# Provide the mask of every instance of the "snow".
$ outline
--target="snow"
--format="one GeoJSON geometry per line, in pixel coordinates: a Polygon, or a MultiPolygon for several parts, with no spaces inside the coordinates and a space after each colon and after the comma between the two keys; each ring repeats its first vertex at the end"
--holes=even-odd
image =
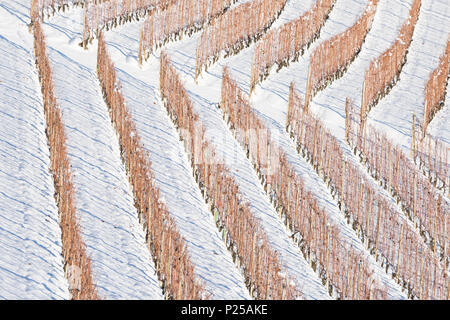
{"type": "MultiPolygon", "coordinates": [[[[92,260],[93,276],[101,297],[115,299],[162,299],[162,294],[133,202],[132,192],[122,163],[117,139],[96,78],[96,41],[85,51],[78,46],[82,35],[82,9],[72,8],[47,20],[44,27],[56,86],[56,95],[62,111],[67,134],[68,149],[76,191],[76,205],[88,254],[92,260]]],[[[34,66],[31,35],[27,31],[29,0],[0,0],[0,40],[2,55],[0,63],[0,91],[3,97],[0,115],[0,277],[0,298],[69,298],[62,265],[60,233],[57,210],[53,197],[53,181],[48,169],[48,152],[39,83],[34,66]]],[[[137,61],[140,21],[121,26],[105,33],[108,49],[116,66],[126,102],[151,161],[157,184],[167,206],[187,244],[197,275],[205,282],[207,290],[217,299],[250,299],[243,277],[227,250],[196,184],[184,148],[159,96],[159,49],[139,68],[137,61]]],[[[227,65],[242,89],[248,93],[254,44],[234,56],[220,59],[195,81],[195,50],[201,31],[164,46],[184,82],[209,138],[231,171],[268,237],[270,243],[277,252],[287,275],[293,277],[306,299],[330,299],[328,293],[293,241],[263,189],[254,169],[223,119],[219,108],[222,68],[227,65]]],[[[377,278],[389,288],[389,299],[405,299],[406,295],[368,252],[344,217],[323,181],[297,152],[285,129],[289,85],[293,80],[300,95],[305,93],[310,54],[320,43],[350,27],[361,16],[367,0],[338,0],[321,32],[321,37],[295,62],[276,73],[273,67],[268,79],[257,85],[250,99],[254,109],[270,129],[273,137],[287,154],[290,163],[327,210],[329,219],[339,226],[343,239],[368,258],[377,278]]],[[[409,153],[412,114],[423,116],[423,91],[430,72],[437,66],[450,32],[450,6],[446,0],[422,0],[422,7],[407,58],[397,85],[369,114],[369,121],[384,131],[409,153]]],[[[365,70],[372,59],[391,46],[407,16],[412,0],[380,0],[373,24],[360,53],[344,75],[314,97],[310,106],[340,141],[352,161],[359,163],[344,142],[345,99],[350,96],[359,107],[365,70]]],[[[276,28],[308,11],[315,1],[290,0],[271,28],[276,28]]],[[[448,142],[450,138],[448,94],[445,106],[429,125],[429,132],[448,142]]],[[[390,197],[382,188],[376,187],[382,195],[390,197]]]]}

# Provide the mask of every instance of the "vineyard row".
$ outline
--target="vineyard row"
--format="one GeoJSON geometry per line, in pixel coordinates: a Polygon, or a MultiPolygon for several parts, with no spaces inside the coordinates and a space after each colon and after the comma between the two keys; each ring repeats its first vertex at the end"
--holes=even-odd
{"type": "Polygon", "coordinates": [[[365,121],[370,110],[377,104],[379,100],[386,96],[399,80],[400,74],[403,66],[406,62],[408,50],[413,37],[414,30],[419,16],[421,5],[421,0],[414,0],[410,10],[408,17],[401,27],[399,34],[393,45],[384,52],[378,57],[372,60],[365,72],[361,108],[361,113],[362,121],[365,121]]]}
{"type": "Polygon", "coordinates": [[[440,59],[438,67],[431,73],[428,81],[425,88],[425,104],[423,122],[422,126],[423,128],[423,133],[425,134],[428,125],[432,120],[434,116],[444,105],[447,88],[448,80],[450,72],[450,65],[449,61],[450,57],[450,40],[448,40],[445,50],[440,59]]]}
{"type": "Polygon", "coordinates": [[[92,41],[94,35],[98,37],[98,33],[104,29],[108,30],[133,20],[139,21],[139,19],[143,18],[150,12],[157,12],[165,10],[169,6],[179,1],[177,0],[109,0],[98,3],[87,1],[84,7],[83,20],[83,37],[82,46],[86,47],[88,42],[92,41]]]}
{"type": "MultiPolygon", "coordinates": [[[[435,253],[448,265],[449,254],[448,247],[449,239],[447,227],[450,221],[448,204],[433,185],[417,170],[406,154],[385,135],[369,124],[363,122],[363,127],[357,116],[351,103],[347,98],[346,107],[346,139],[348,143],[359,156],[362,164],[366,166],[372,177],[391,194],[401,206],[406,215],[419,229],[427,242],[435,253]]],[[[443,169],[446,176],[447,165],[443,169]]]]}
{"type": "Polygon", "coordinates": [[[164,10],[154,10],[146,19],[140,31],[139,52],[139,63],[141,64],[143,59],[147,60],[149,56],[154,50],[171,40],[181,39],[183,34],[186,33],[190,36],[194,32],[201,29],[216,18],[224,14],[236,0],[181,0],[172,3],[164,10]]]}
{"type": "MultiPolygon", "coordinates": [[[[365,173],[346,156],[340,143],[325,126],[321,120],[304,107],[292,84],[290,94],[286,129],[298,146],[298,152],[309,161],[331,190],[333,196],[337,198],[340,207],[360,238],[366,243],[366,247],[375,255],[377,260],[381,257],[381,263],[386,267],[386,271],[391,270],[393,276],[403,287],[407,288],[409,297],[417,297],[421,299],[448,299],[449,292],[449,280],[446,269],[442,265],[435,253],[423,240],[407,219],[402,218],[401,214],[386,196],[382,195],[365,173]]],[[[433,223],[435,234],[445,235],[445,221],[435,219],[433,223]]],[[[390,183],[400,178],[400,171],[396,175],[391,177],[390,183]]],[[[384,166],[392,165],[392,162],[384,161],[384,166]]],[[[416,200],[422,196],[416,191],[415,196],[416,200]]]]}
{"type": "Polygon", "coordinates": [[[184,238],[180,235],[175,222],[164,203],[160,198],[159,189],[156,185],[148,153],[144,148],[122,94],[120,83],[116,76],[115,68],[108,54],[102,33],[100,33],[98,42],[97,73],[110,114],[112,122],[119,138],[119,144],[121,149],[122,159],[125,165],[134,194],[135,206],[138,212],[139,218],[144,227],[147,243],[154,260],[158,277],[161,281],[165,297],[169,299],[199,299],[208,298],[208,294],[205,289],[203,284],[196,275],[187,248],[184,238]]]}
{"type": "Polygon", "coordinates": [[[413,115],[411,147],[411,157],[425,176],[427,176],[430,182],[439,189],[441,189],[450,199],[450,178],[449,171],[450,167],[448,155],[450,150],[450,147],[448,143],[432,136],[426,132],[420,124],[416,124],[415,116],[413,115]]]}

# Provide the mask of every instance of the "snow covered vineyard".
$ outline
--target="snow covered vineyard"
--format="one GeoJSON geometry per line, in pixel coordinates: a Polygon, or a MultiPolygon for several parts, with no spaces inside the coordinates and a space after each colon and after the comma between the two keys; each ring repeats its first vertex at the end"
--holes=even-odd
{"type": "Polygon", "coordinates": [[[0,299],[308,299],[450,299],[450,129],[448,90],[450,25],[450,4],[444,0],[92,0],[0,0],[0,263],[0,299]]]}

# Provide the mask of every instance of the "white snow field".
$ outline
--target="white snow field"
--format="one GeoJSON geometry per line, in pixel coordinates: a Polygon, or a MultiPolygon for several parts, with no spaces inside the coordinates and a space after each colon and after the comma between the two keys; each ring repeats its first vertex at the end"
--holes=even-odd
{"type": "MultiPolygon", "coordinates": [[[[58,102],[62,111],[76,194],[76,206],[84,241],[92,261],[93,280],[102,299],[164,299],[150,253],[133,202],[133,195],[120,154],[119,144],[96,75],[96,39],[84,51],[80,46],[83,29],[82,8],[71,8],[44,20],[43,24],[58,102]]],[[[53,180],[48,169],[49,159],[39,82],[34,63],[32,37],[28,30],[30,0],[0,0],[0,145],[0,299],[69,299],[67,282],[64,275],[58,212],[53,196],[53,180]]],[[[140,19],[105,32],[105,40],[122,86],[122,92],[144,146],[148,150],[157,186],[186,243],[196,273],[214,299],[251,299],[242,274],[225,245],[195,180],[182,142],[162,103],[159,91],[160,47],[142,65],[138,65],[139,30],[144,22],[140,19]]],[[[287,272],[296,282],[305,299],[333,299],[291,237],[263,188],[253,167],[227,125],[219,108],[223,67],[227,65],[242,90],[249,93],[251,68],[255,42],[234,56],[222,57],[195,81],[195,53],[200,31],[164,46],[183,81],[208,137],[231,172],[287,272]]],[[[378,280],[386,286],[389,299],[407,299],[407,294],[375,260],[347,222],[323,180],[297,151],[285,128],[290,83],[294,81],[298,93],[305,95],[310,55],[320,43],[346,30],[361,16],[367,0],[337,0],[317,40],[298,60],[276,72],[273,66],[268,78],[257,85],[250,99],[253,107],[287,155],[290,163],[327,212],[328,218],[339,226],[343,240],[368,258],[378,280]]],[[[368,119],[409,153],[412,114],[423,116],[423,91],[430,72],[437,67],[450,33],[450,3],[445,0],[422,0],[422,7],[400,80],[370,113],[368,119]]],[[[355,164],[359,162],[344,141],[345,99],[351,97],[359,108],[365,70],[373,59],[390,47],[407,15],[413,0],[380,0],[372,27],[359,54],[344,75],[315,96],[309,108],[322,119],[355,164]]],[[[288,0],[283,12],[270,28],[275,28],[300,16],[312,7],[316,0],[288,0]]],[[[429,132],[450,143],[449,94],[444,106],[429,126],[429,132]]],[[[382,188],[376,185],[376,190],[394,203],[392,197],[382,188]]],[[[237,1],[235,6],[251,0],[237,1]]]]}
{"type": "Polygon", "coordinates": [[[45,120],[38,76],[34,66],[33,45],[32,36],[28,33],[25,22],[0,5],[0,76],[0,242],[0,299],[66,299],[69,295],[67,282],[64,276],[61,235],[58,219],[58,211],[54,197],[53,179],[48,169],[50,161],[45,128],[45,120]]]}

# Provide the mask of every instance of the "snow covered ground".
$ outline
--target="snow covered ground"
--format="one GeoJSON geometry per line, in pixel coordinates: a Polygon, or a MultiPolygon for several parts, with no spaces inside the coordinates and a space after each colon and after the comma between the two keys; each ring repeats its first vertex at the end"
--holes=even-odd
{"type": "MultiPolygon", "coordinates": [[[[170,177],[173,168],[177,168],[177,175],[183,173],[187,176],[192,174],[192,169],[187,166],[187,159],[182,145],[179,141],[177,132],[172,133],[172,144],[178,144],[175,153],[168,149],[171,144],[161,144],[159,136],[168,135],[167,121],[170,121],[156,91],[159,79],[159,61],[154,56],[140,72],[129,56],[137,53],[131,50],[138,47],[138,26],[128,25],[107,34],[106,39],[113,58],[120,68],[125,67],[129,73],[131,69],[142,82],[138,88],[148,87],[153,97],[150,101],[147,95],[140,97],[142,93],[136,92],[136,84],[132,95],[130,91],[132,87],[129,82],[133,79],[122,71],[118,75],[121,80],[125,99],[133,97],[136,102],[129,101],[130,108],[136,112],[134,118],[146,146],[154,146],[153,148],[149,147],[150,156],[154,164],[158,180],[158,170],[166,183],[159,185],[164,193],[170,192],[169,186],[173,189],[171,193],[177,192],[178,197],[165,197],[170,210],[174,206],[173,212],[182,219],[183,213],[183,206],[187,205],[183,191],[188,195],[196,188],[197,197],[201,197],[194,180],[190,177],[187,184],[179,177],[173,180],[174,186],[167,185],[167,181],[170,177]],[[153,108],[145,113],[145,104],[149,105],[153,108]],[[165,131],[160,128],[164,123],[166,127],[165,131]],[[165,166],[157,170],[161,163],[165,166]],[[152,107],[151,102],[157,103],[152,107]],[[159,131],[155,132],[155,125],[159,131]],[[177,154],[181,161],[177,161],[177,154]],[[164,121],[158,120],[160,116],[164,121]],[[173,167],[172,162],[178,166],[173,167]],[[143,109],[139,113],[138,108],[143,109]],[[130,65],[135,67],[134,71],[130,65]],[[178,210],[174,207],[178,205],[178,210]]],[[[278,241],[275,247],[284,260],[288,260],[288,269],[298,282],[306,298],[326,299],[327,295],[324,288],[302,257],[300,252],[288,238],[283,226],[276,218],[276,213],[266,198],[264,203],[257,204],[262,200],[254,200],[255,206],[260,205],[259,212],[269,212],[272,218],[271,222],[273,225],[269,227],[273,239],[278,241]]],[[[251,187],[260,187],[255,191],[254,199],[264,197],[264,193],[254,174],[251,187]]],[[[209,229],[214,228],[210,233],[218,233],[210,213],[203,213],[209,216],[207,225],[209,229]]],[[[236,168],[243,173],[254,172],[244,157],[245,168],[236,168]]],[[[216,118],[222,128],[228,135],[225,139],[234,141],[225,128],[221,119],[216,118]]],[[[236,143],[233,151],[240,151],[242,160],[243,153],[236,143]]],[[[187,225],[187,232],[198,229],[187,225]]],[[[186,227],[186,222],[179,224],[186,227]]],[[[224,150],[218,150],[220,155],[224,150]]],[[[194,233],[194,239],[198,237],[194,233]]],[[[213,126],[217,125],[214,121],[213,126]]]]}
{"type": "Polygon", "coordinates": [[[61,231],[59,226],[58,211],[54,197],[53,179],[48,169],[50,161],[46,135],[42,97],[37,72],[34,67],[33,40],[27,29],[25,22],[19,19],[0,4],[0,91],[0,256],[0,299],[67,299],[69,295],[67,282],[64,276],[61,239],[61,231]]]}
{"type": "MultiPolygon", "coordinates": [[[[65,48],[61,43],[60,31],[47,26],[45,30],[55,87],[55,94],[63,114],[67,139],[69,158],[72,168],[76,193],[76,207],[81,227],[83,239],[87,247],[87,254],[92,258],[93,277],[101,298],[118,299],[162,299],[162,291],[159,286],[150,253],[146,246],[144,233],[138,221],[131,192],[120,157],[118,142],[110,122],[109,115],[101,94],[99,85],[94,72],[95,58],[80,54],[83,49],[66,46],[67,50],[79,57],[78,61],[73,60],[63,53],[65,48]]],[[[16,3],[11,3],[12,10],[25,14],[27,9],[16,3]]],[[[54,237],[54,241],[61,239],[59,235],[54,237]]],[[[37,110],[43,106],[35,103],[37,110]]],[[[35,68],[32,60],[29,68],[35,68]]],[[[61,259],[59,247],[58,258],[61,259]]],[[[62,266],[58,269],[63,272],[62,266]]]]}

